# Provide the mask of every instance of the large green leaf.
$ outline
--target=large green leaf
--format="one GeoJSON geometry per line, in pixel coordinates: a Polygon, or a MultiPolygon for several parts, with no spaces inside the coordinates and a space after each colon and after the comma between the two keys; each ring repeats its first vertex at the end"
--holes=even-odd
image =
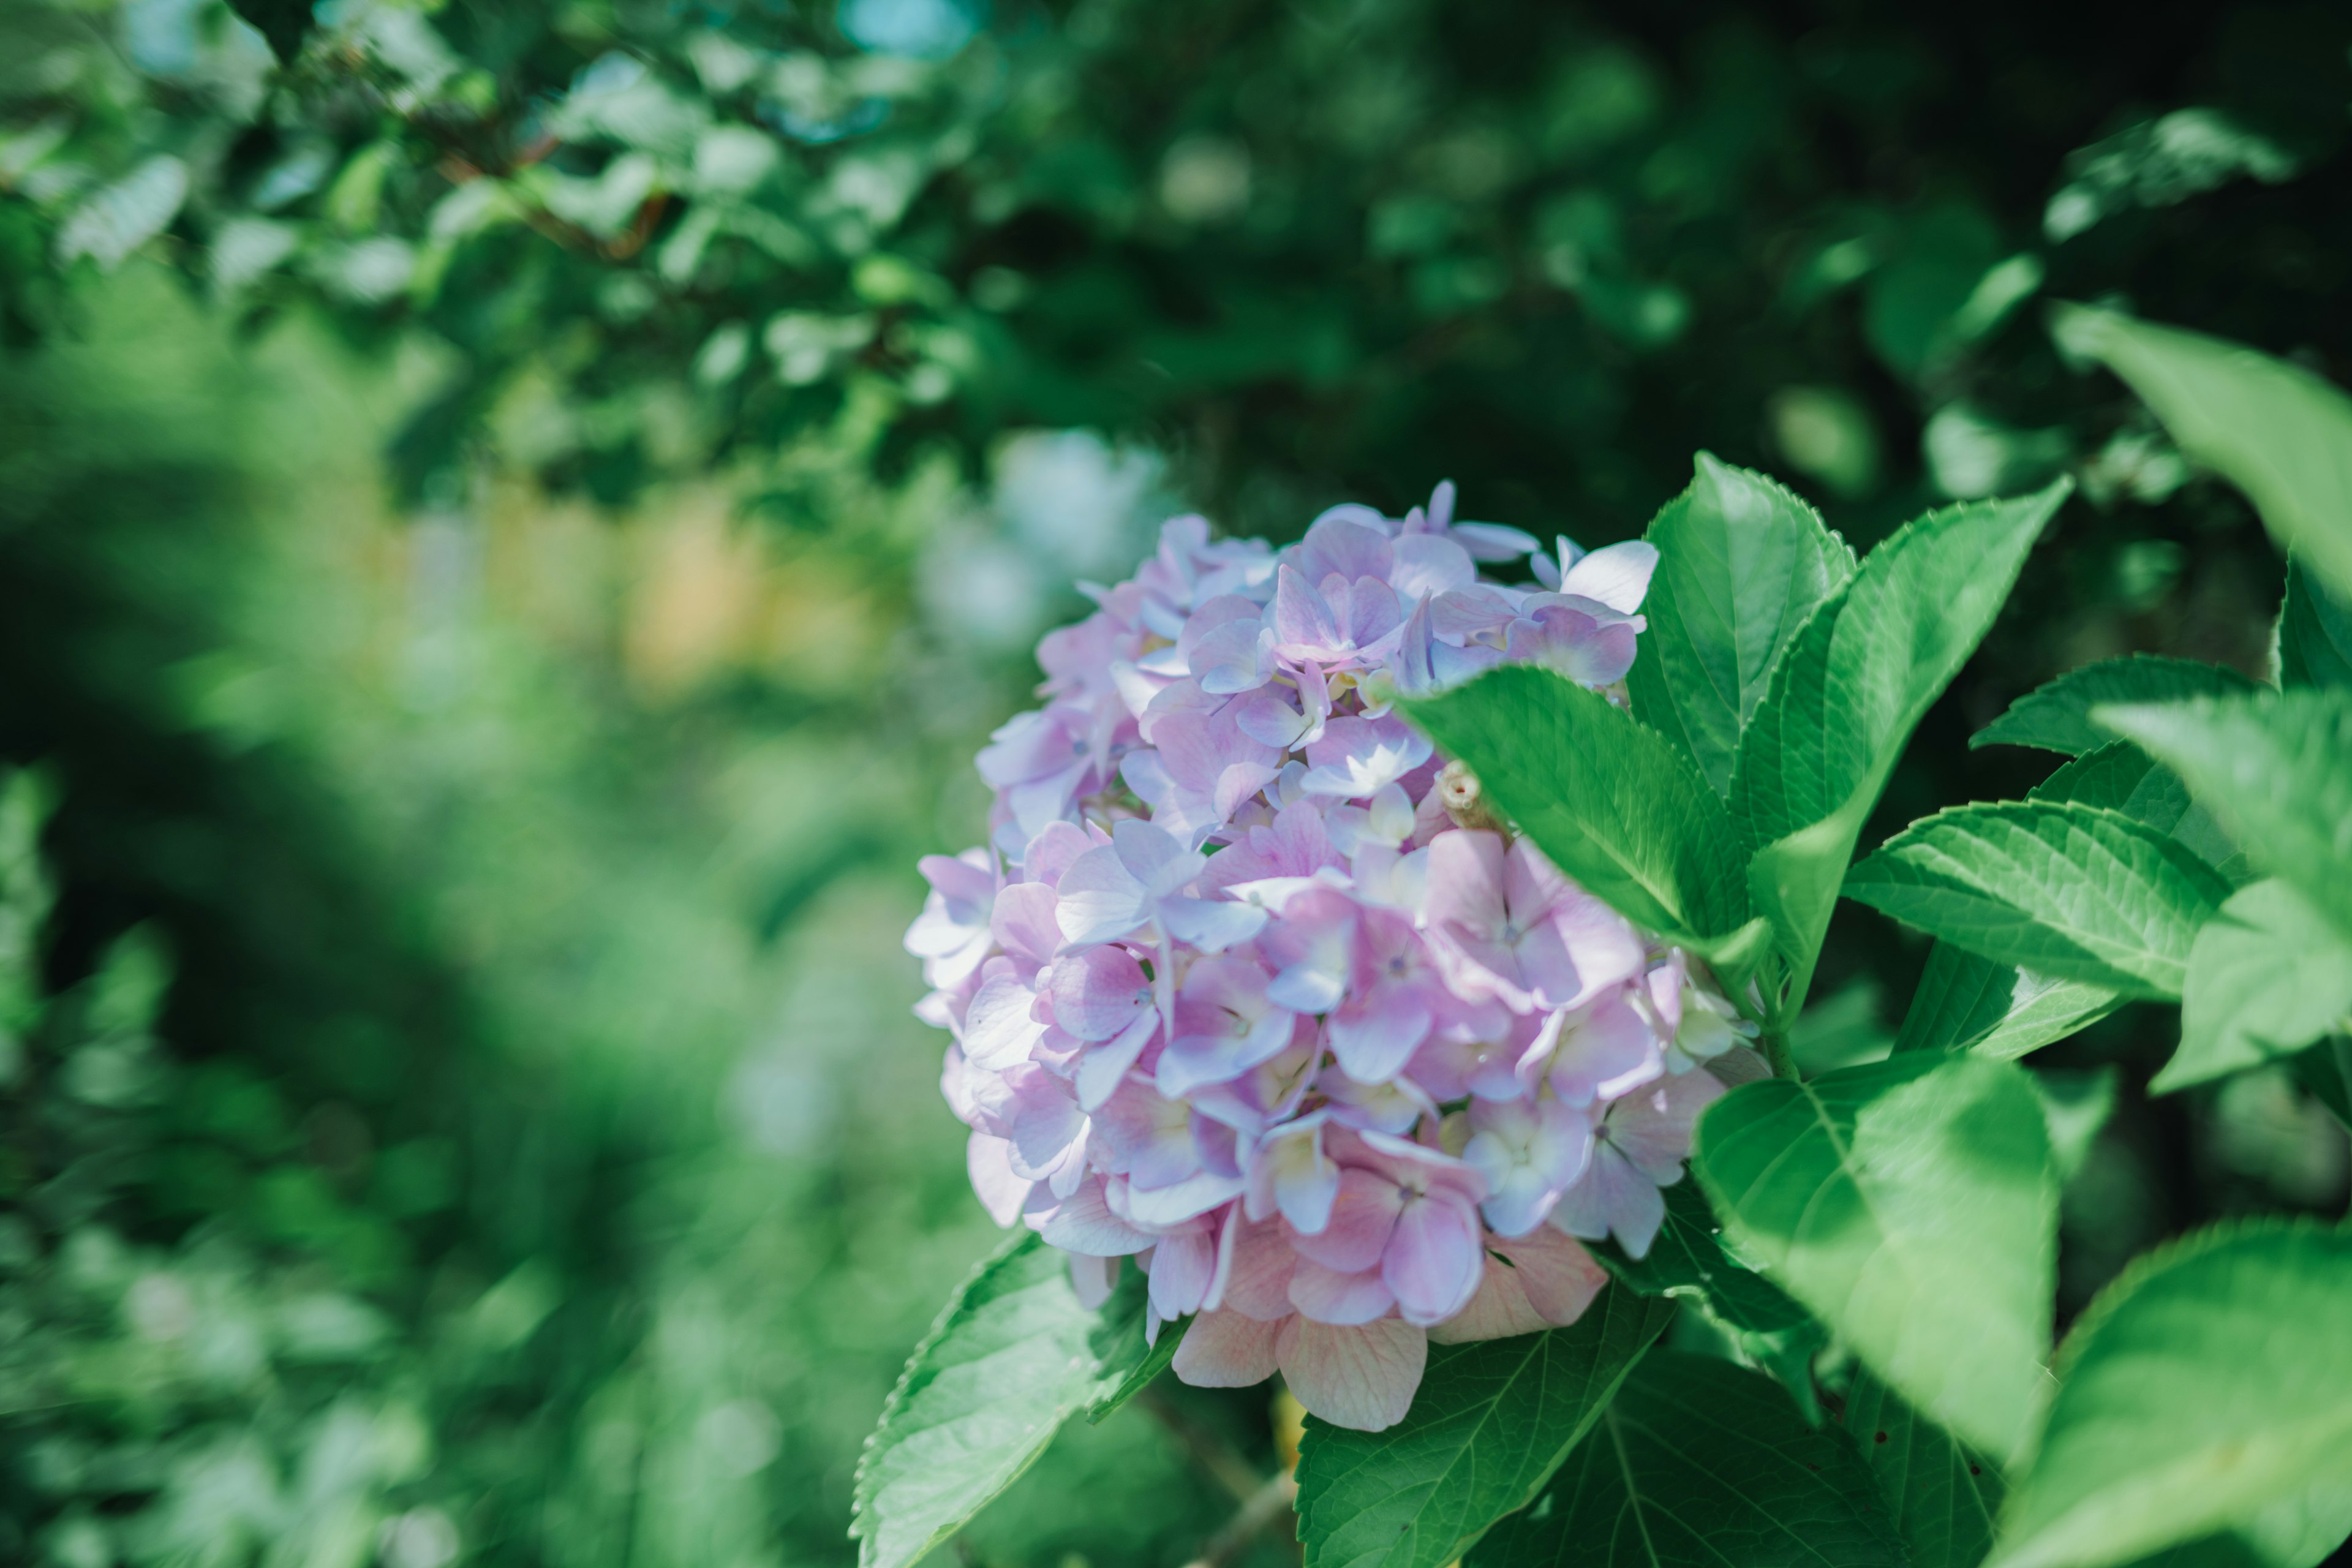
{"type": "Polygon", "coordinates": [[[1915,726],[1990,628],[2042,528],[2069,491],[2063,480],[2032,497],[1951,507],[1915,521],[1873,552],[1843,592],[1823,602],[1778,663],[1769,691],[1742,735],[1731,791],[1734,816],[1757,852],[1748,869],[1752,905],[1770,920],[1794,976],[1783,1009],[1799,1007],[1854,842],[1915,726]]]}
{"type": "Polygon", "coordinates": [[[1070,1282],[1066,1256],[1024,1231],[980,1266],[955,1293],[911,1357],[866,1447],[855,1482],[851,1534],[860,1540],[860,1568],[904,1568],[946,1539],[1034,1464],[1065,1420],[1125,1381],[1143,1350],[1131,1289],[1097,1312],[1082,1306],[1070,1282]]]}
{"type": "Polygon", "coordinates": [[[2338,938],[2325,918],[2285,881],[2268,878],[2236,892],[2199,934],[2191,952],[2184,991],[2181,1047],[2149,1085],[2160,1094],[2293,1055],[2335,1030],[2344,1029],[2352,1016],[2352,945],[2338,938]]]}
{"type": "Polygon", "coordinates": [[[2069,351],[2105,363],[2147,403],[2187,454],[2226,477],[2248,495],[2276,539],[2300,555],[2341,595],[2352,596],[2352,397],[2312,373],[2234,343],[2087,307],[2062,307],[2053,320],[2053,332],[2069,351]]]}
{"type": "Polygon", "coordinates": [[[2339,934],[2352,939],[2352,689],[2308,689],[2156,706],[2101,708],[2095,716],[2103,725],[2135,741],[2182,776],[2198,797],[2210,806],[2255,865],[2291,882],[2334,921],[2339,934]]]}
{"type": "Polygon", "coordinates": [[[1660,512],[1644,535],[1660,554],[1643,607],[1648,625],[1628,685],[1636,714],[1686,748],[1717,794],[1727,794],[1741,731],[1766,690],[1773,667],[1814,608],[1854,574],[1853,552],[1802,499],[1766,476],[1728,466],[1702,451],[1692,485],[1660,512]]]}
{"type": "Polygon", "coordinates": [[[2294,1058],[2294,1071],[2302,1082],[2348,1130],[2352,1130],[2352,1036],[2337,1035],[2321,1041],[2294,1058]]]}
{"type": "Polygon", "coordinates": [[[1843,1423],[1876,1478],[1894,1521],[1909,1549],[1912,1568],[1975,1568],[1991,1548],[2005,1485],[1994,1461],[1967,1447],[1941,1427],[1919,1415],[1885,1384],[1864,1370],[1856,1372],[1847,1397],[1843,1423]]]}
{"type": "Polygon", "coordinates": [[[2352,688],[2352,603],[2319,584],[2299,562],[2291,563],[2277,633],[2278,675],[2284,687],[2352,688]]]}
{"type": "Polygon", "coordinates": [[[1630,1258],[1613,1240],[1590,1244],[1591,1252],[1617,1280],[1645,1296],[1697,1295],[1717,1316],[1735,1330],[1768,1333],[1793,1327],[1806,1319],[1803,1309],[1770,1282],[1726,1256],[1717,1237],[1718,1227],[1696,1183],[1683,1182],[1664,1190],[1664,1217],[1647,1254],[1642,1259],[1630,1258]]]}
{"type": "Polygon", "coordinates": [[[2012,1059],[2075,1033],[2112,1013],[2123,1001],[2112,988],[2032,973],[1938,941],[1933,947],[1894,1047],[1896,1053],[1930,1050],[1966,1051],[1997,1059],[2012,1059]]]}
{"type": "Polygon", "coordinates": [[[2015,1480],[2003,1518],[1999,1568],[2108,1568],[2180,1542],[2260,1522],[2265,1511],[2299,1499],[2315,1500],[2323,1518],[2352,1483],[2352,1231],[2277,1223],[2250,1227],[2219,1227],[2142,1261],[2103,1294],[2075,1327],[2059,1360],[2060,1383],[2030,1467],[2015,1480]]]}
{"type": "Polygon", "coordinates": [[[1454,689],[1403,705],[1409,717],[1476,774],[1486,796],[1526,831],[1559,868],[1639,925],[1662,932],[1706,937],[1727,936],[1748,920],[1739,847],[1726,810],[1688,758],[1662,735],[1593,692],[1539,667],[1516,666],[1494,669],[1454,689]]]}
{"type": "Polygon", "coordinates": [[[2196,932],[2231,891],[2221,875],[2172,838],[2116,812],[2065,803],[2028,802],[1958,806],[1912,825],[1848,874],[1848,896],[1985,958],[2042,974],[2103,986],[2128,995],[2178,998],[2196,932]]]}
{"type": "Polygon", "coordinates": [[[2129,742],[2110,741],[2065,763],[2027,795],[2029,800],[2063,802],[2115,810],[2177,840],[2234,881],[2248,879],[2244,858],[2209,811],[2195,800],[2183,779],[2129,742]]]}
{"type": "Polygon", "coordinates": [[[1661,1351],[1647,1358],[1532,1508],[1502,1522],[1466,1560],[1469,1568],[1898,1568],[1905,1552],[1864,1467],[1840,1429],[1806,1426],[1782,1390],[1769,1379],[1722,1360],[1661,1351]]]}
{"type": "Polygon", "coordinates": [[[1432,1347],[1421,1385],[1403,1423],[1377,1434],[1345,1429],[1309,1417],[1297,1470],[1299,1533],[1308,1568],[1437,1568],[1453,1562],[1505,1514],[1526,1505],[1607,1405],[1630,1370],[1673,1319],[1674,1307],[1614,1286],[1605,1289],[1576,1323],[1565,1328],[1496,1341],[1432,1347]]]}
{"type": "Polygon", "coordinates": [[[2034,747],[2076,755],[2111,742],[2111,735],[2091,723],[2089,710],[2099,704],[2170,701],[2198,696],[2233,694],[2255,690],[2255,682],[2227,667],[2168,657],[2137,655],[2087,665],[2060,676],[2015,701],[2003,715],[1973,735],[1969,743],[1972,749],[1999,743],[2034,747]]]}
{"type": "Polygon", "coordinates": [[[2022,1444],[2043,1388],[2054,1263],[2057,1186],[2042,1107],[2023,1068],[1983,1058],[1908,1053],[1801,1083],[1778,1079],[1744,1084],[1707,1109],[1697,1128],[1694,1165],[1738,1250],[1824,1321],[1872,1368],[1926,1413],[1987,1451],[2008,1456],[2022,1444]]]}

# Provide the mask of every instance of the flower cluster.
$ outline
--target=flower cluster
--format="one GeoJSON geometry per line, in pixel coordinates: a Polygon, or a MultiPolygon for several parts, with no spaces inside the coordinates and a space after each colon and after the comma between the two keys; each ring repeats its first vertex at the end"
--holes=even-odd
{"type": "Polygon", "coordinates": [[[1215,540],[1197,516],[1168,521],[1157,552],[1128,583],[1087,591],[1099,608],[1041,642],[1045,706],[1002,727],[977,763],[994,794],[991,847],[921,863],[933,891],[907,939],[934,988],[917,1011],[953,1033],[942,1088],[967,1126],[971,1182],[1000,1225],[1025,1224],[1068,1255],[1082,1296],[1107,1297],[1128,1257],[1148,1273],[1148,1329],[1195,1313],[1172,1363],[1193,1384],[1243,1386],[1281,1371],[1306,1408],[1334,1423],[1375,1431],[1402,1418],[1420,1379],[1428,1344],[1502,1336],[1573,1321],[1605,1281],[1578,1237],[1646,1252],[1686,1156],[1693,1117],[1754,1059],[1729,1054],[1751,1030],[1689,955],[1648,939],[1510,831],[1392,705],[1504,662],[1541,664],[1594,689],[1619,689],[1633,662],[1654,551],[1644,543],[1544,551],[1518,530],[1454,521],[1450,484],[1400,521],[1357,504],[1329,509],[1293,547],[1215,540]],[[1486,581],[1479,565],[1528,558],[1534,584],[1486,581]]]}

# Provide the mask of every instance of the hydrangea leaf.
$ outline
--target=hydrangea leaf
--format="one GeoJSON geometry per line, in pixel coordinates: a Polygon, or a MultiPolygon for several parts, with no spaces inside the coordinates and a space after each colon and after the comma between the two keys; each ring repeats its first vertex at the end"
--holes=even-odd
{"type": "Polygon", "coordinates": [[[1912,1568],[1976,1568],[1992,1546],[2005,1484],[1995,1463],[1916,1413],[1888,1386],[1864,1370],[1856,1371],[1846,1398],[1843,1424],[1876,1479],[1892,1518],[1909,1550],[1912,1568]]]}
{"type": "Polygon", "coordinates": [[[2283,687],[2352,688],[2352,604],[2321,585],[2298,561],[2290,564],[2277,635],[2278,673],[2283,687]]]}
{"type": "Polygon", "coordinates": [[[2100,704],[2169,701],[2197,696],[2227,695],[2255,690],[2255,682],[2226,667],[2176,658],[2136,655],[2092,663],[2062,675],[2016,700],[2003,715],[1969,737],[1970,749],[1998,744],[2034,747],[2076,756],[2111,742],[2112,736],[2091,722],[2090,709],[2100,704]]]}
{"type": "Polygon", "coordinates": [[[1297,1470],[1299,1531],[1307,1568],[1439,1568],[1456,1560],[1501,1517],[1527,1504],[1611,1401],[1629,1371],[1672,1321],[1674,1307],[1614,1286],[1604,1289],[1576,1324],[1503,1340],[1432,1346],[1423,1381],[1404,1422],[1381,1433],[1359,1432],[1308,1418],[1297,1470]]]}
{"type": "Polygon", "coordinates": [[[1103,1390],[1088,1403],[1085,1414],[1089,1425],[1097,1424],[1123,1406],[1169,1367],[1184,1336],[1196,1319],[1190,1316],[1161,1325],[1155,1342],[1147,1342],[1145,1335],[1148,1280],[1141,1269],[1122,1269],[1117,1294],[1100,1310],[1094,1338],[1102,1373],[1103,1390]]]}
{"type": "Polygon", "coordinates": [[[1832,1426],[1811,1427],[1771,1379],[1719,1359],[1661,1351],[1645,1360],[1532,1508],[1506,1521],[1465,1560],[1469,1568],[1893,1568],[1904,1563],[1904,1550],[1870,1474],[1844,1433],[1832,1426]]]}
{"type": "Polygon", "coordinates": [[[955,1293],[911,1357],[865,1448],[855,1484],[851,1533],[858,1539],[861,1568],[905,1568],[949,1537],[1034,1464],[1065,1421],[1121,1380],[1127,1367],[1105,1373],[1100,1357],[1118,1342],[1124,1321],[1083,1307],[1070,1283],[1066,1258],[1025,1230],[982,1264],[955,1293]]]}
{"type": "Polygon", "coordinates": [[[2322,1041],[2294,1058],[2295,1074],[2304,1084],[2348,1130],[2352,1130],[2352,1036],[2338,1035],[2322,1041]]]}
{"type": "Polygon", "coordinates": [[[1685,1181],[1664,1190],[1664,1217],[1647,1254],[1639,1260],[1629,1258],[1613,1240],[1589,1244],[1589,1249],[1616,1280],[1646,1296],[1698,1295],[1728,1327],[1753,1332],[1769,1332],[1791,1327],[1806,1320],[1803,1309],[1769,1280],[1732,1260],[1721,1248],[1717,1224],[1696,1184],[1685,1181]]]}
{"type": "Polygon", "coordinates": [[[1635,713],[1687,749],[1717,795],[1727,795],[1741,731],[1765,693],[1774,666],[1815,607],[1854,574],[1853,552],[1805,500],[1766,476],[1727,465],[1702,451],[1692,485],[1657,514],[1644,536],[1660,552],[1643,609],[1649,625],[1627,682],[1635,713]]]}
{"type": "Polygon", "coordinates": [[[1724,806],[1690,761],[1664,737],[1597,694],[1540,667],[1498,668],[1444,694],[1405,704],[1405,711],[1444,751],[1469,766],[1501,814],[1516,821],[1561,870],[1639,925],[1662,932],[1702,938],[1730,936],[1749,919],[1737,838],[1724,806]]]}
{"type": "Polygon", "coordinates": [[[2277,541],[2298,554],[2341,595],[2352,595],[2352,396],[2310,372],[2235,343],[2088,307],[2067,306],[2053,317],[2053,332],[2068,351],[2105,363],[2147,404],[2188,456],[2221,474],[2247,494],[2277,541]]]}
{"type": "Polygon", "coordinates": [[[2124,999],[2111,988],[2020,970],[1939,941],[1933,947],[1895,1043],[1894,1051],[1965,1051],[1996,1059],[2013,1059],[2074,1034],[2116,1011],[2124,999]]]}
{"type": "Polygon", "coordinates": [[[1821,604],[1778,664],[1768,692],[1742,735],[1730,795],[1735,819],[1757,851],[1748,869],[1749,892],[1758,911],[1772,919],[1796,977],[1783,1006],[1799,1006],[1856,838],[1915,726],[1988,631],[2042,530],[2071,489],[2063,480],[2029,498],[1965,504],[1933,512],[1907,525],[1869,554],[1845,589],[1821,604]]]}
{"type": "Polygon", "coordinates": [[[2059,1360],[2060,1383],[2030,1466],[2015,1479],[2003,1516],[1996,1568],[2104,1568],[2225,1530],[2277,1528],[2280,1505],[2305,1510],[2304,1534],[2326,1535],[2342,1499],[2352,1499],[2352,1335],[2345,1331],[2345,1304],[2352,1300],[2352,1231],[2277,1222],[2249,1227],[2218,1227],[2142,1260],[2104,1293],[2074,1328],[2059,1360]]]}
{"type": "Polygon", "coordinates": [[[1916,822],[1853,869],[1845,882],[1848,896],[1982,957],[2034,973],[2107,987],[2126,995],[2178,998],[2196,932],[2231,892],[2221,875],[2175,840],[2116,812],[2066,803],[2027,801],[1959,806],[1916,822]]]}
{"type": "Polygon", "coordinates": [[[2244,857],[2208,810],[2195,800],[2183,779],[2130,742],[2111,741],[2068,761],[2028,794],[2029,800],[2067,802],[2116,811],[2177,840],[2235,882],[2252,879],[2244,857]]]}
{"type": "Polygon", "coordinates": [[[2289,883],[2267,878],[2236,892],[2198,935],[2187,967],[2180,1048],[2149,1085],[2153,1093],[2168,1092],[2294,1054],[2352,1020],[2352,946],[2336,936],[2329,923],[2289,883]]]}
{"type": "Polygon", "coordinates": [[[1737,1249],[1824,1321],[1870,1367],[1927,1415],[1989,1452],[2010,1455],[2022,1444],[2043,1387],[2054,1262],[2057,1185],[2043,1110],[2027,1074],[2012,1063],[1914,1053],[1831,1073],[1806,1084],[1775,1079],[1740,1086],[1707,1110],[1698,1125],[1693,1165],[1737,1249]]]}
{"type": "Polygon", "coordinates": [[[2293,883],[2347,938],[2352,938],[2352,689],[2303,689],[2166,705],[2102,708],[2095,715],[2103,725],[2136,742],[2179,773],[2259,867],[2293,883]]]}

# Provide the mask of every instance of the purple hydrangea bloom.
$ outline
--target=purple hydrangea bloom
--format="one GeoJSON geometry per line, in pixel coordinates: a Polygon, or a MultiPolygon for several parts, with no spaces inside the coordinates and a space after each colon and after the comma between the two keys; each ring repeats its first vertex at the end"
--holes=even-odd
{"type": "Polygon", "coordinates": [[[941,1089],[966,1126],[972,1186],[1000,1225],[1026,1225],[1068,1255],[1082,1300],[1104,1300],[1129,1258],[1148,1276],[1148,1329],[1194,1317],[1172,1365],[1188,1382],[1229,1387],[1281,1373],[1307,1409],[1334,1423],[1375,1431],[1402,1418],[1432,1342],[1496,1338],[1575,1321],[1605,1280],[1578,1238],[1647,1250],[1699,1110],[1753,1068],[1750,1024],[1692,957],[1639,931],[1491,818],[1456,823],[1437,784],[1444,760],[1390,705],[1503,663],[1538,663],[1622,700],[1656,552],[1638,542],[1588,553],[1501,525],[1456,521],[1451,483],[1401,520],[1357,504],[1328,509],[1292,547],[1213,539],[1201,518],[1175,518],[1132,580],[1087,591],[1097,611],[1040,643],[1044,706],[1001,727],[978,763],[994,794],[988,847],[921,862],[932,891],[907,937],[931,988],[918,1015],[952,1033],[941,1089]],[[1479,575],[1519,561],[1534,584],[1479,575]]]}

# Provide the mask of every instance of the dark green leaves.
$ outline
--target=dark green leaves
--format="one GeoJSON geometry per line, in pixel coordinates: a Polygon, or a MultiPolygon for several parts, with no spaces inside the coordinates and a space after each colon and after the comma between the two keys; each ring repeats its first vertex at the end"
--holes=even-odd
{"type": "Polygon", "coordinates": [[[2136,742],[2175,770],[2212,810],[2255,864],[2291,882],[2348,939],[2352,939],[2352,689],[2304,689],[2242,699],[2099,710],[2099,722],[2136,742]]]}
{"type": "Polygon", "coordinates": [[[1998,1059],[2012,1059],[2074,1033],[2116,1010],[2122,999],[2110,988],[2024,972],[1939,941],[1934,946],[1895,1044],[1895,1052],[1929,1050],[1969,1051],[1998,1059]]]}
{"type": "Polygon", "coordinates": [[[1772,1079],[1741,1086],[1708,1109],[1698,1126],[1695,1167],[1738,1249],[1832,1328],[1867,1364],[1925,1412],[1990,1451],[2007,1456],[2023,1442],[2043,1384],[2055,1241],[2056,1183],[2042,1106],[2025,1072],[2009,1062],[1912,1054],[1828,1074],[1808,1084],[1772,1079]]]}
{"type": "Polygon", "coordinates": [[[1559,868],[1633,921],[1656,931],[1706,938],[1729,935],[1748,920],[1737,839],[1723,806],[1687,758],[1662,736],[1599,696],[1544,668],[1522,666],[1496,668],[1454,690],[1405,705],[1408,715],[1476,774],[1486,795],[1503,814],[1517,822],[1559,868]]]}
{"type": "Polygon", "coordinates": [[[2181,1047],[2149,1087],[2161,1093],[2295,1054],[2332,1031],[2352,1027],[2352,945],[2337,936],[2325,917],[2283,879],[2264,879],[2235,893],[2200,933],[2190,954],[2184,994],[2181,1047]]]}
{"type": "Polygon", "coordinates": [[[2305,370],[2225,341],[2084,307],[2062,307],[2053,331],[2066,349],[2107,364],[2149,405],[2187,454],[2223,475],[2248,495],[2278,541],[2296,552],[2341,594],[2352,594],[2352,397],[2305,370]]]}
{"type": "Polygon", "coordinates": [[[2168,701],[2196,696],[2237,694],[2256,689],[2253,681],[2224,667],[2179,658],[2138,655],[2091,664],[2062,675],[2013,703],[2007,712],[1970,738],[1971,749],[1994,744],[2030,746],[2076,755],[2111,742],[2111,735],[2090,721],[2089,710],[2102,703],[2168,701]]]}
{"type": "Polygon", "coordinates": [[[2195,933],[2231,891],[2219,873],[2169,837],[2116,813],[2068,804],[2010,802],[1955,808],[1914,824],[1851,871],[1845,889],[1853,898],[1982,957],[2035,973],[2158,999],[2179,996],[2195,933]]]}
{"type": "Polygon", "coordinates": [[[1469,1568],[1896,1568],[1906,1558],[1867,1471],[1836,1427],[1809,1428],[1775,1383],[1724,1361],[1662,1351],[1646,1359],[1534,1506],[1500,1524],[1468,1559],[1469,1568]]]}
{"type": "Polygon", "coordinates": [[[2063,481],[2032,497],[1948,508],[1913,522],[1871,553],[1843,593],[1823,603],[1790,647],[1742,739],[1730,796],[1735,815],[1757,853],[1748,873],[1753,902],[1772,922],[1801,982],[1787,1005],[1797,1005],[1858,833],[1912,731],[1990,627],[2042,527],[2068,491],[2063,481]]]}
{"type": "Polygon", "coordinates": [[[2280,1504],[2352,1490],[2352,1333],[2346,1331],[2352,1296],[2352,1233],[2302,1225],[2209,1231],[2137,1266],[2100,1298],[2074,1331],[2061,1356],[2061,1382],[2030,1468],[2015,1483],[2005,1514],[1997,1568],[2104,1568],[2220,1531],[2260,1523],[2280,1504]]]}
{"type": "Polygon", "coordinates": [[[1628,682],[1636,714],[1687,748],[1717,794],[1727,794],[1742,730],[1764,694],[1775,663],[1817,605],[1854,574],[1853,553],[1805,501],[1767,477],[1726,465],[1701,452],[1692,485],[1659,513],[1644,536],[1661,553],[1643,609],[1649,625],[1628,682]]]}
{"type": "Polygon", "coordinates": [[[1990,1549],[2004,1488],[1993,1461],[1969,1449],[1937,1425],[1923,1418],[1867,1371],[1857,1371],[1847,1396],[1843,1424],[1875,1477],[1895,1524],[1910,1551],[1912,1568],[1976,1568],[1990,1549]]]}
{"type": "Polygon", "coordinates": [[[1673,1307],[1612,1286],[1570,1327],[1502,1340],[1432,1347],[1422,1384],[1404,1422],[1377,1435],[1339,1428],[1310,1417],[1298,1467],[1299,1535],[1309,1568],[1439,1568],[1454,1561],[1500,1517],[1526,1504],[1612,1399],[1627,1373],[1673,1319],[1673,1307]]]}
{"type": "Polygon", "coordinates": [[[1087,1310],[1070,1286],[1066,1258],[1025,1231],[982,1265],[950,1300],[930,1332],[914,1352],[866,1446],[855,1487],[851,1533],[860,1539],[860,1568],[901,1568],[919,1560],[1010,1485],[1042,1453],[1065,1419],[1123,1381],[1131,1366],[1125,1354],[1142,1346],[1122,1316],[1087,1310]]]}
{"type": "Polygon", "coordinates": [[[2297,562],[2290,563],[2277,636],[2280,684],[2284,687],[2352,688],[2352,606],[2322,585],[2297,562]]]}

